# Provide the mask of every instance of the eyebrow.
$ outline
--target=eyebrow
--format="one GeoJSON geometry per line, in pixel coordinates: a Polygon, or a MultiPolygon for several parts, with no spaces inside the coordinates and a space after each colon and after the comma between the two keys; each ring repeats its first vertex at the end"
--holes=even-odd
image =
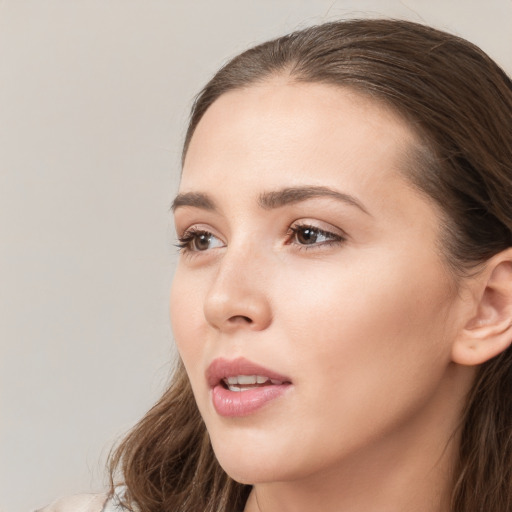
{"type": "Polygon", "coordinates": [[[190,207],[194,207],[206,210],[213,211],[217,209],[214,202],[207,194],[190,192],[191,193],[186,193],[178,194],[171,204],[170,210],[174,212],[177,208],[189,206],[190,207]]]}
{"type": "Polygon", "coordinates": [[[258,202],[261,207],[265,209],[275,209],[290,204],[301,202],[312,198],[323,197],[332,198],[358,208],[369,215],[368,211],[360,201],[354,197],[348,194],[340,192],[330,188],[322,186],[305,186],[301,187],[294,187],[286,188],[276,191],[265,192],[260,195],[258,202]]]}
{"type": "MultiPolygon", "coordinates": [[[[332,198],[358,208],[365,213],[371,215],[360,201],[353,196],[324,186],[302,186],[300,187],[289,187],[274,191],[265,192],[261,194],[258,199],[259,206],[264,209],[276,209],[289,204],[293,204],[314,198],[323,197],[332,198]]],[[[171,206],[173,212],[180,207],[194,207],[210,211],[218,210],[215,203],[211,197],[204,193],[194,192],[177,194],[171,206]]]]}

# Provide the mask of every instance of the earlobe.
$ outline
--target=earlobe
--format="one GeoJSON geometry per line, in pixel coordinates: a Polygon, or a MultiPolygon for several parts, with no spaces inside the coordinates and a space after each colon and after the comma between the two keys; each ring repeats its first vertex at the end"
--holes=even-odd
{"type": "Polygon", "coordinates": [[[512,342],[512,247],[496,255],[488,261],[484,270],[476,279],[477,286],[478,284],[476,313],[469,319],[455,341],[452,350],[452,359],[455,363],[472,366],[481,364],[496,356],[508,348],[512,342]]]}

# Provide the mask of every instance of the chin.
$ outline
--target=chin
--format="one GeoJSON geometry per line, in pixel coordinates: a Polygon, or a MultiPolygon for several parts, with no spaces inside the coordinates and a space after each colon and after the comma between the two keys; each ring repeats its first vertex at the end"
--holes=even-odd
{"type": "Polygon", "coordinates": [[[260,483],[274,477],[279,468],[279,464],[276,464],[276,459],[282,459],[275,454],[275,447],[273,443],[267,444],[257,443],[251,442],[251,435],[237,435],[234,432],[233,435],[216,437],[215,435],[211,436],[211,441],[215,455],[219,463],[226,473],[237,482],[248,484],[260,483]]]}
{"type": "Polygon", "coordinates": [[[229,435],[216,437],[211,435],[212,444],[217,460],[226,473],[237,482],[250,485],[281,481],[288,481],[303,477],[308,470],[299,456],[295,461],[293,454],[297,454],[297,447],[291,447],[286,436],[275,436],[253,431],[242,434],[234,432],[229,435]]]}
{"type": "Polygon", "coordinates": [[[217,457],[220,465],[229,476],[234,480],[242,484],[252,485],[287,480],[288,478],[282,467],[276,467],[275,461],[267,461],[265,462],[252,460],[248,457],[239,455],[236,459],[229,457],[217,457]]]}

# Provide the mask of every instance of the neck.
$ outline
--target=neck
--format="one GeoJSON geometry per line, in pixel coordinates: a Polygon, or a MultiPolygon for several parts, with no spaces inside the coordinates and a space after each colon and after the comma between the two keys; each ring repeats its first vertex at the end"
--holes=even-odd
{"type": "Polygon", "coordinates": [[[457,458],[460,440],[458,430],[465,394],[461,393],[455,400],[444,400],[441,404],[436,400],[415,417],[389,435],[345,458],[337,467],[289,481],[262,483],[255,483],[244,512],[307,512],[317,509],[320,503],[323,512],[449,512],[455,462],[457,458]]]}
{"type": "Polygon", "coordinates": [[[437,451],[438,460],[426,465],[414,460],[414,454],[391,454],[387,457],[377,458],[371,463],[361,459],[349,469],[320,474],[292,482],[283,482],[255,485],[246,507],[246,512],[303,512],[315,510],[321,502],[322,512],[449,512],[453,451],[451,447],[441,454],[437,451]]]}

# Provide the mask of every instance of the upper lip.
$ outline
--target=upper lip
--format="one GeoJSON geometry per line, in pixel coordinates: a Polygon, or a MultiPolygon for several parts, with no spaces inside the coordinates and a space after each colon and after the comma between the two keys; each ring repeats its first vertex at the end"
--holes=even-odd
{"type": "Polygon", "coordinates": [[[268,378],[285,383],[291,383],[291,379],[274,371],[241,357],[233,360],[229,360],[222,358],[215,359],[208,367],[206,371],[206,378],[210,387],[216,386],[225,378],[241,375],[255,375],[268,377],[268,378]]]}

